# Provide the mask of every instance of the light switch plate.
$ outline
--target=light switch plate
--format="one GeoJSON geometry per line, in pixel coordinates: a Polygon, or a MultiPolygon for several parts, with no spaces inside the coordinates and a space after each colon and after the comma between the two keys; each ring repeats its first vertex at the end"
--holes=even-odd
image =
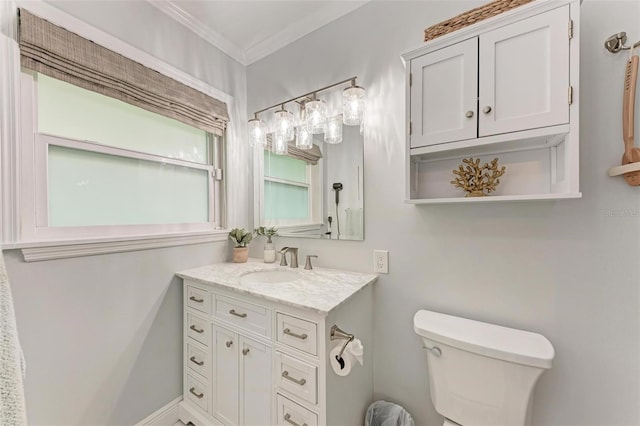
{"type": "Polygon", "coordinates": [[[374,250],[374,273],[379,273],[388,274],[389,272],[388,255],[388,251],[384,250],[374,250]]]}

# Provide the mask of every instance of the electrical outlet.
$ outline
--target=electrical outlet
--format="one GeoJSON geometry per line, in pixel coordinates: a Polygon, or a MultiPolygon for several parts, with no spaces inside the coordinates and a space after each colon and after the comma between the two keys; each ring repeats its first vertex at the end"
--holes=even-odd
{"type": "Polygon", "coordinates": [[[380,273],[387,274],[389,273],[388,256],[388,251],[384,250],[374,250],[374,273],[380,273]]]}

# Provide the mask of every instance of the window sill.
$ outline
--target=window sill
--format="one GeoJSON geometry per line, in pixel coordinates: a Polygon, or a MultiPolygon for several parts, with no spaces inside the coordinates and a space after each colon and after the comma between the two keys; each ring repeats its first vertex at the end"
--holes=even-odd
{"type": "Polygon", "coordinates": [[[217,230],[211,232],[187,234],[172,234],[148,236],[75,240],[55,241],[31,242],[8,244],[2,246],[2,250],[21,249],[25,262],[31,262],[97,255],[177,246],[227,241],[228,237],[228,230],[217,230]]]}

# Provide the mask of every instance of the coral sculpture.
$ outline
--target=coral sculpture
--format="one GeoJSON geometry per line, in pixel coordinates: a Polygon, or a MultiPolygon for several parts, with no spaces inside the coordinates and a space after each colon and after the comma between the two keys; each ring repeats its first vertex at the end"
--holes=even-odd
{"type": "Polygon", "coordinates": [[[487,195],[495,190],[497,186],[500,182],[499,178],[505,173],[506,169],[503,165],[502,169],[498,169],[498,157],[490,162],[480,166],[480,159],[468,158],[470,159],[463,159],[463,164],[461,164],[457,170],[453,170],[454,175],[456,175],[455,180],[451,181],[454,186],[461,188],[467,192],[466,197],[479,197],[487,195]]]}

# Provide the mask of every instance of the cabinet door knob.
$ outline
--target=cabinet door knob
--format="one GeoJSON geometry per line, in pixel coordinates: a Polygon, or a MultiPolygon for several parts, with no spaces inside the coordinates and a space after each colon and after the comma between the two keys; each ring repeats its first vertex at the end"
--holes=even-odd
{"type": "Polygon", "coordinates": [[[229,340],[231,341],[227,341],[226,343],[226,347],[228,348],[232,346],[233,342],[234,341],[229,340]]]}
{"type": "Polygon", "coordinates": [[[244,348],[242,351],[243,355],[246,356],[250,351],[250,349],[248,348],[244,348]]]}
{"type": "Polygon", "coordinates": [[[466,112],[465,116],[468,118],[472,118],[474,116],[474,112],[471,110],[470,110],[466,112]]]}
{"type": "Polygon", "coordinates": [[[490,106],[486,106],[483,108],[483,112],[486,114],[490,113],[492,111],[492,107],[490,106]]]}

